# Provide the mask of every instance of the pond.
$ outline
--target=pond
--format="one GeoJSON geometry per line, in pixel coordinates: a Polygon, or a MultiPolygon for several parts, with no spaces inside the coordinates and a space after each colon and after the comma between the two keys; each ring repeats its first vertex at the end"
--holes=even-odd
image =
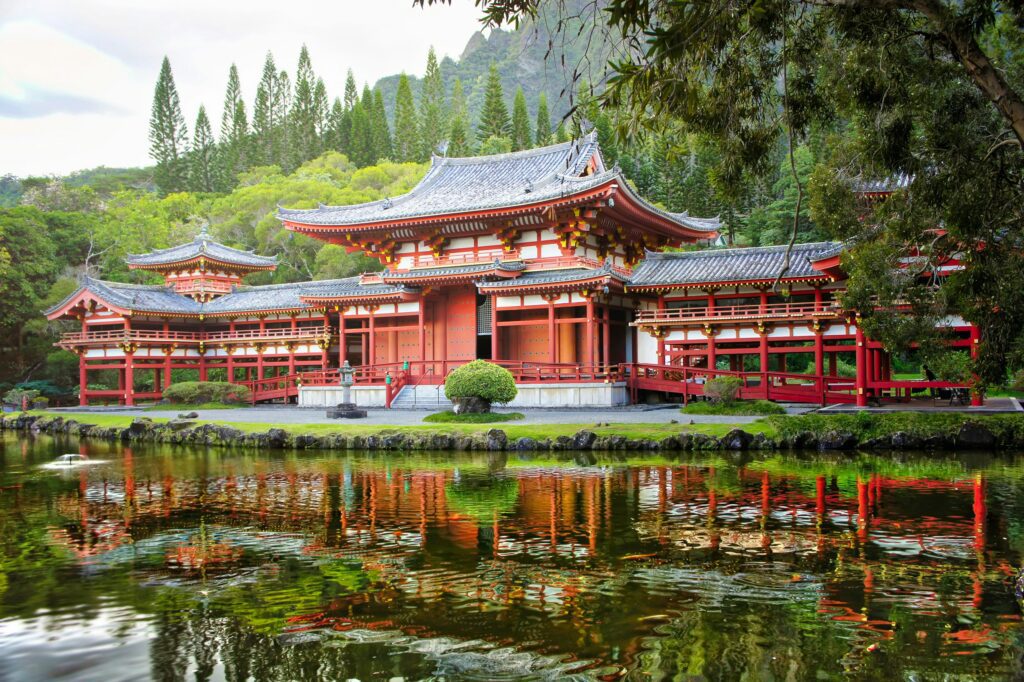
{"type": "Polygon", "coordinates": [[[147,449],[10,437],[0,442],[0,680],[226,679],[231,680],[691,679],[1010,679],[1024,675],[1024,630],[1012,586],[1024,549],[1024,457],[976,455],[955,457],[783,456],[657,458],[609,457],[590,467],[533,455],[242,452],[158,447],[147,449]],[[91,465],[44,466],[65,452],[88,455],[91,465]]]}

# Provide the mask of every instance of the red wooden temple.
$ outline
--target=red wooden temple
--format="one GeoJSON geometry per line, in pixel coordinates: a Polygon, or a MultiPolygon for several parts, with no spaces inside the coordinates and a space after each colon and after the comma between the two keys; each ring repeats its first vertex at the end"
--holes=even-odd
{"type": "MultiPolygon", "coordinates": [[[[435,158],[425,178],[406,195],[363,204],[277,211],[286,229],[379,258],[384,270],[347,279],[264,286],[243,285],[245,274],[276,268],[276,260],[218,244],[203,231],[191,243],[127,259],[131,268],[161,273],[164,285],[137,285],[86,279],[79,290],[48,312],[48,318],[77,320],[82,329],[64,334],[58,345],[80,355],[81,404],[96,400],[129,404],[155,398],[186,369],[191,378],[247,383],[258,401],[293,400],[312,407],[341,401],[338,367],[346,361],[356,368],[355,400],[365,406],[437,405],[443,379],[452,368],[478,357],[508,366],[520,384],[519,406],[619,405],[645,399],[647,393],[699,396],[708,377],[733,374],[743,380],[743,396],[824,404],[908,398],[912,389],[951,387],[941,382],[893,381],[888,353],[858,330],[855,312],[842,309],[841,243],[799,244],[780,287],[773,287],[785,254],[784,247],[666,251],[670,247],[710,244],[717,236],[719,221],[664,211],[639,197],[616,168],[606,168],[594,133],[577,141],[521,152],[474,158],[435,158]],[[808,371],[787,371],[793,354],[814,355],[808,371]],[[117,388],[89,386],[90,377],[117,376],[117,388]],[[841,376],[840,361],[856,366],[855,377],[841,376]]],[[[963,320],[948,320],[960,344],[973,350],[978,335],[963,320]]]]}

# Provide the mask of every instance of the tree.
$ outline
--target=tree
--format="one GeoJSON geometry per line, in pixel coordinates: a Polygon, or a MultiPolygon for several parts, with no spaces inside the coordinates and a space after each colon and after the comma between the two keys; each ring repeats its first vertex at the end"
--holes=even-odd
{"type": "Polygon", "coordinates": [[[289,144],[293,163],[298,165],[318,155],[319,151],[318,120],[319,114],[315,92],[317,79],[313,71],[307,48],[304,44],[301,49],[296,74],[292,106],[289,144]]]}
{"type": "Polygon", "coordinates": [[[281,164],[281,144],[282,130],[280,81],[272,53],[267,52],[260,81],[257,88],[253,113],[254,161],[262,165],[281,164]]]}
{"type": "Polygon", "coordinates": [[[336,97],[334,100],[327,118],[327,124],[324,139],[324,146],[326,150],[340,151],[344,152],[344,136],[343,131],[346,120],[346,114],[344,107],[340,98],[336,97]]]}
{"type": "MultiPolygon", "coordinates": [[[[613,64],[615,72],[601,102],[624,109],[618,131],[623,134],[672,129],[707,135],[722,154],[714,173],[724,189],[739,193],[749,177],[769,175],[778,139],[784,135],[790,175],[799,178],[796,155],[800,142],[816,130],[842,131],[841,141],[823,161],[810,186],[811,217],[839,239],[855,239],[842,261],[849,278],[844,304],[861,313],[864,331],[891,350],[934,336],[934,324],[945,315],[959,315],[981,328],[975,369],[984,383],[1003,383],[1007,368],[1024,362],[1024,294],[1001,279],[1024,267],[1018,236],[1024,229],[1024,97],[1024,66],[1019,45],[1024,9],[1019,3],[941,0],[795,0],[739,5],[727,0],[678,4],[667,0],[609,0],[599,29],[634,48],[613,64]],[[859,204],[858,181],[912,178],[878,206],[859,204]],[[951,254],[964,254],[963,267],[945,276],[941,287],[930,274],[951,254]],[[914,250],[923,264],[911,270],[899,259],[914,250]]],[[[481,4],[491,26],[533,15],[542,7],[573,11],[566,0],[485,0],[481,4]]],[[[799,181],[789,239],[797,238],[804,191],[799,181]]],[[[417,0],[421,5],[445,0],[417,0]]]]}
{"type": "Polygon", "coordinates": [[[378,89],[373,89],[373,106],[369,115],[372,144],[375,160],[391,158],[393,153],[393,147],[392,138],[389,130],[382,92],[378,89]]]}
{"type": "Polygon", "coordinates": [[[180,191],[186,187],[188,178],[187,157],[187,145],[188,133],[168,58],[164,56],[154,94],[149,131],[150,155],[156,162],[154,180],[162,192],[166,193],[180,191]]]}
{"type": "Polygon", "coordinates": [[[216,176],[217,170],[216,145],[209,120],[204,106],[200,105],[194,129],[194,134],[190,154],[189,183],[191,191],[200,192],[214,192],[217,188],[216,176]]]}
{"type": "Polygon", "coordinates": [[[251,163],[249,147],[250,143],[248,121],[244,101],[242,97],[237,68],[233,63],[230,68],[224,103],[224,110],[222,114],[219,158],[221,162],[221,168],[218,174],[218,191],[228,191],[234,186],[238,174],[247,168],[251,163]]]}
{"type": "Polygon", "coordinates": [[[546,94],[541,92],[538,99],[538,108],[535,132],[535,143],[537,147],[552,144],[552,132],[550,116],[548,109],[546,94]]]}
{"type": "Polygon", "coordinates": [[[392,142],[394,160],[401,162],[418,160],[421,156],[421,149],[419,129],[412,93],[408,77],[403,73],[400,77],[396,97],[394,116],[394,130],[392,142]]]}
{"type": "Polygon", "coordinates": [[[325,85],[322,79],[318,77],[314,90],[314,117],[317,136],[319,139],[318,150],[322,150],[324,145],[324,138],[326,134],[330,112],[330,104],[325,85]]]}
{"type": "Polygon", "coordinates": [[[500,75],[496,65],[491,63],[485,91],[483,107],[481,111],[479,124],[477,128],[477,136],[481,143],[492,137],[509,137],[511,129],[508,111],[504,99],[500,75]]]}
{"type": "Polygon", "coordinates": [[[356,82],[352,71],[350,68],[347,73],[344,94],[343,106],[345,111],[351,111],[358,100],[358,94],[356,82]]]}
{"type": "Polygon", "coordinates": [[[456,157],[471,155],[471,136],[468,111],[461,80],[457,77],[453,86],[451,102],[451,122],[449,130],[447,156],[456,157]]]}
{"type": "Polygon", "coordinates": [[[373,145],[373,137],[369,117],[361,101],[356,103],[351,112],[351,139],[349,151],[349,156],[353,163],[360,167],[371,165],[376,162],[376,155],[373,145]]]}
{"type": "Polygon", "coordinates": [[[525,96],[521,87],[518,87],[514,99],[512,120],[511,127],[511,141],[513,150],[522,150],[530,148],[532,143],[529,116],[526,104],[525,96]]]}
{"type": "Polygon", "coordinates": [[[441,72],[433,46],[428,53],[427,64],[423,82],[420,100],[420,119],[423,149],[419,158],[427,159],[436,152],[439,144],[446,137],[448,130],[448,118],[445,103],[445,90],[441,72]]]}

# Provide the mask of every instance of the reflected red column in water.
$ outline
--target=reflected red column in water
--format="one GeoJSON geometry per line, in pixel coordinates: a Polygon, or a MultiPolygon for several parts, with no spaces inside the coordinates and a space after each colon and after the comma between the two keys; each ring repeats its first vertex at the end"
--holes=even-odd
{"type": "Polygon", "coordinates": [[[823,520],[826,510],[826,481],[824,475],[816,477],[816,511],[819,521],[823,520]]]}
{"type": "Polygon", "coordinates": [[[869,507],[868,494],[869,486],[859,475],[857,479],[858,501],[858,518],[857,523],[858,529],[857,533],[858,537],[861,542],[866,542],[868,538],[868,520],[869,507]]]}

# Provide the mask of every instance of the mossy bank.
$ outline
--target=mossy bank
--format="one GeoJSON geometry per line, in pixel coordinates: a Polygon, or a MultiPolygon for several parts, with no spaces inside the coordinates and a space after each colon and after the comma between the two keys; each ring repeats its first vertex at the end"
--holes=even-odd
{"type": "Polygon", "coordinates": [[[385,426],[316,424],[299,426],[290,431],[265,424],[223,424],[210,421],[164,420],[118,415],[62,414],[33,412],[8,415],[0,420],[0,430],[42,433],[111,441],[287,449],[419,450],[604,451],[787,450],[1024,450],[1024,415],[904,414],[813,415],[768,417],[740,428],[726,424],[607,424],[507,425],[502,430],[485,425],[385,426]]]}

